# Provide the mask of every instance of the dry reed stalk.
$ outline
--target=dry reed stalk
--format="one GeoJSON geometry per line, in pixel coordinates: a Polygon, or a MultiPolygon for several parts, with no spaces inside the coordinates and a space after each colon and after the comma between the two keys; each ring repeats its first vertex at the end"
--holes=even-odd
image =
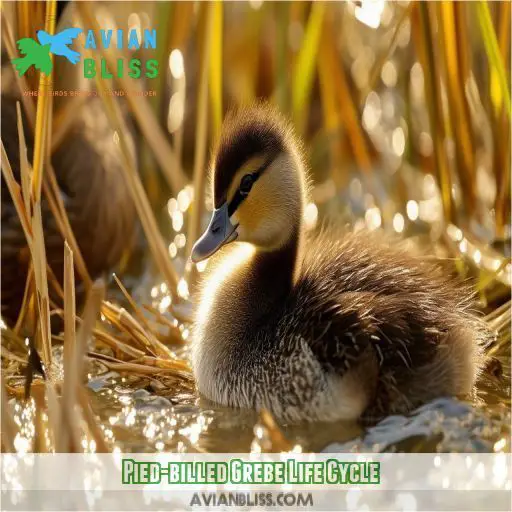
{"type": "Polygon", "coordinates": [[[347,132],[348,137],[356,163],[361,170],[366,173],[370,172],[372,167],[371,160],[364,133],[359,122],[359,116],[348,84],[347,79],[343,65],[336,52],[336,47],[333,32],[333,28],[331,20],[325,18],[321,41],[321,54],[325,54],[324,58],[331,63],[337,62],[337,65],[333,66],[331,70],[332,76],[338,95],[338,102],[340,114],[347,132]]]}
{"type": "Polygon", "coordinates": [[[507,223],[510,224],[510,184],[511,176],[510,131],[510,126],[505,127],[501,122],[502,136],[498,139],[507,149],[502,161],[499,154],[501,150],[497,149],[496,153],[495,168],[500,170],[497,174],[497,191],[495,204],[496,234],[497,238],[504,238],[506,234],[505,227],[507,223]]]}
{"type": "Polygon", "coordinates": [[[51,158],[51,152],[53,132],[53,117],[54,119],[53,110],[54,99],[53,95],[48,99],[48,115],[46,135],[45,142],[46,147],[44,153],[44,165],[47,165],[51,158]]]}
{"type": "Polygon", "coordinates": [[[433,50],[433,36],[431,22],[429,16],[428,7],[424,2],[420,2],[417,9],[412,12],[412,32],[421,65],[424,71],[426,99],[428,110],[431,134],[434,145],[433,149],[436,163],[436,171],[441,192],[445,222],[455,223],[455,212],[453,206],[451,178],[445,151],[445,131],[441,97],[441,82],[433,50]]]}
{"type": "MultiPolygon", "coordinates": [[[[496,180],[497,192],[495,202],[496,236],[504,239],[506,223],[510,223],[510,178],[511,174],[510,121],[504,108],[500,109],[492,109],[493,121],[492,126],[494,134],[494,143],[493,154],[494,160],[493,164],[496,180]]],[[[511,2],[499,2],[499,13],[498,42],[502,59],[505,65],[506,71],[510,76],[511,37],[510,33],[511,19],[511,2]]]]}
{"type": "Polygon", "coordinates": [[[76,398],[75,377],[71,372],[76,369],[74,362],[76,350],[76,325],[75,323],[76,311],[75,283],[73,257],[73,253],[66,241],[64,247],[64,343],[63,350],[64,378],[62,396],[62,421],[66,426],[58,440],[59,451],[66,451],[70,446],[76,450],[80,445],[79,425],[76,416],[75,408],[76,398]]]}
{"type": "Polygon", "coordinates": [[[49,326],[49,305],[47,271],[47,263],[45,254],[40,203],[36,202],[32,211],[27,197],[31,175],[30,167],[27,160],[27,153],[19,104],[17,104],[18,131],[19,139],[21,187],[15,180],[5,149],[2,142],[2,169],[5,180],[17,212],[31,253],[36,284],[38,310],[39,314],[41,342],[43,351],[43,358],[47,368],[51,369],[51,338],[49,326]]]}
{"type": "Polygon", "coordinates": [[[472,73],[472,65],[473,57],[470,46],[468,42],[470,38],[468,27],[467,3],[454,1],[454,7],[455,25],[457,48],[457,53],[459,61],[458,65],[460,76],[459,80],[462,85],[467,105],[467,94],[465,89],[472,73]]]}
{"type": "MultiPolygon", "coordinates": [[[[34,2],[26,0],[15,2],[15,10],[13,14],[16,23],[13,27],[13,31],[14,39],[16,40],[27,37],[33,37],[34,33],[33,27],[42,27],[45,21],[44,14],[44,2],[42,1],[34,2]]],[[[38,75],[36,71],[32,69],[27,72],[25,76],[29,85],[29,89],[36,90],[38,85],[38,75]]]]}
{"type": "Polygon", "coordinates": [[[222,79],[223,69],[222,65],[223,45],[223,6],[221,0],[212,0],[212,29],[210,47],[211,57],[209,60],[209,85],[211,104],[213,135],[214,141],[219,139],[223,117],[222,92],[222,79]]]}
{"type": "Polygon", "coordinates": [[[42,222],[41,204],[38,201],[34,206],[34,213],[32,218],[33,238],[33,244],[32,259],[34,267],[34,271],[36,287],[36,300],[40,330],[41,342],[43,361],[49,371],[51,377],[51,364],[52,360],[51,343],[50,310],[47,273],[47,264],[44,240],[44,234],[42,222]]]}
{"type": "Polygon", "coordinates": [[[460,81],[464,88],[465,88],[472,72],[472,56],[468,42],[470,38],[468,31],[468,27],[467,4],[464,2],[454,2],[456,31],[457,37],[457,52],[459,59],[458,65],[460,74],[460,81]]]}
{"type": "Polygon", "coordinates": [[[17,38],[28,37],[30,34],[30,13],[29,8],[30,2],[27,0],[22,0],[17,3],[16,15],[17,27],[17,38]]]}
{"type": "MultiPolygon", "coordinates": [[[[262,58],[263,51],[261,38],[264,20],[263,13],[265,9],[259,9],[258,11],[248,14],[245,21],[245,36],[243,41],[244,67],[247,78],[244,82],[242,94],[240,98],[242,102],[247,103],[256,100],[258,93],[259,82],[263,75],[260,74],[261,68],[260,66],[262,58]]],[[[226,62],[229,62],[229,58],[226,58],[226,62]]]]}
{"type": "MultiPolygon", "coordinates": [[[[32,185],[32,201],[36,202],[40,201],[43,172],[43,166],[46,150],[48,133],[51,128],[48,122],[49,112],[51,103],[50,98],[46,93],[51,93],[53,82],[51,73],[47,76],[41,73],[39,80],[38,96],[37,103],[33,160],[32,159],[34,171],[32,185]]],[[[46,32],[53,35],[55,33],[56,13],[56,0],[47,0],[46,5],[45,28],[46,32]]],[[[49,54],[53,64],[53,54],[49,54]]]]}
{"type": "Polygon", "coordinates": [[[506,71],[510,72],[510,68],[511,44],[510,46],[511,35],[510,31],[511,25],[511,2],[505,2],[499,2],[499,16],[498,23],[499,21],[498,34],[498,43],[501,55],[506,71]]]}
{"type": "MultiPolygon", "coordinates": [[[[490,275],[485,276],[481,276],[477,285],[477,289],[481,291],[486,288],[496,284],[500,281],[507,286],[510,287],[510,282],[500,279],[500,274],[506,269],[507,265],[512,262],[510,258],[504,258],[498,252],[491,248],[482,249],[482,257],[485,259],[501,260],[497,268],[493,268],[491,269],[482,264],[479,268],[480,271],[486,270],[490,275]]],[[[479,242],[475,242],[476,245],[479,242]]]]}
{"type": "Polygon", "coordinates": [[[27,150],[22,119],[20,104],[19,102],[16,103],[17,119],[17,126],[19,146],[20,171],[21,185],[25,208],[25,209],[28,214],[31,210],[30,203],[30,189],[32,177],[32,171],[29,164],[27,156],[27,150]]]}
{"type": "MultiPolygon", "coordinates": [[[[341,122],[336,89],[330,70],[339,63],[330,61],[329,58],[334,57],[334,53],[325,53],[321,50],[318,59],[318,69],[320,92],[322,107],[324,130],[330,140],[329,145],[331,157],[330,168],[331,176],[337,188],[341,190],[346,184],[347,173],[342,173],[342,147],[341,138],[332,136],[341,128],[341,122]]],[[[321,41],[321,48],[325,42],[321,41]]]]}
{"type": "MultiPolygon", "coordinates": [[[[172,134],[172,144],[177,158],[181,166],[183,150],[184,134],[184,122],[181,122],[179,126],[172,134]]],[[[183,100],[186,106],[186,88],[184,85],[182,93],[184,97],[183,100]]],[[[183,81],[187,78],[183,77],[182,79],[183,81]]]]}
{"type": "Polygon", "coordinates": [[[168,373],[185,379],[186,380],[193,380],[192,374],[180,370],[176,370],[176,368],[159,368],[152,365],[148,365],[128,362],[120,362],[120,363],[103,360],[103,362],[110,370],[122,372],[129,372],[144,375],[159,375],[168,373]]]}
{"type": "Polygon", "coordinates": [[[43,418],[44,414],[43,409],[36,408],[34,412],[34,436],[32,446],[32,451],[35,453],[48,453],[47,438],[47,432],[48,430],[45,422],[43,418]]]}
{"type": "Polygon", "coordinates": [[[508,312],[510,313],[512,310],[512,301],[508,299],[508,301],[492,311],[487,315],[484,318],[485,321],[490,324],[502,315],[508,312]]]}
{"type": "MultiPolygon", "coordinates": [[[[13,72],[20,94],[21,99],[31,130],[34,129],[36,116],[35,111],[34,104],[30,96],[24,94],[24,91],[28,90],[28,86],[25,76],[19,76],[19,73],[13,72]]],[[[2,39],[6,49],[9,60],[13,60],[17,55],[14,38],[9,20],[2,9],[1,15],[2,29],[2,39]]]]}
{"type": "Polygon", "coordinates": [[[206,171],[205,165],[207,136],[208,102],[208,67],[210,56],[210,48],[213,32],[213,26],[215,5],[210,2],[203,7],[206,11],[205,31],[201,51],[202,56],[200,69],[199,88],[197,99],[197,110],[195,144],[194,165],[193,179],[194,199],[190,207],[190,219],[187,232],[186,249],[185,253],[187,258],[190,256],[193,245],[198,238],[201,227],[201,222],[204,211],[204,206],[206,171]]]}
{"type": "MultiPolygon", "coordinates": [[[[34,34],[33,28],[43,26],[45,19],[45,0],[40,0],[36,1],[30,0],[22,0],[16,3],[17,37],[17,39],[24,37],[32,37],[34,34]]],[[[36,76],[34,72],[33,76],[34,80],[36,76]]]]}
{"type": "Polygon", "coordinates": [[[184,360],[177,359],[169,360],[147,356],[143,356],[140,360],[136,362],[155,367],[162,369],[170,369],[175,370],[179,372],[184,372],[191,373],[191,369],[189,364],[184,360]]]}
{"type": "Polygon", "coordinates": [[[34,290],[34,280],[33,265],[34,264],[30,263],[27,275],[25,287],[22,302],[17,320],[13,330],[15,333],[19,333],[22,326],[27,316],[28,311],[30,306],[31,298],[33,294],[34,290]]]}
{"type": "MultiPolygon", "coordinates": [[[[187,179],[181,168],[178,160],[156,118],[147,99],[141,95],[129,94],[126,98],[148,144],[152,150],[168,184],[173,192],[178,193],[187,183],[187,179]]],[[[78,2],[77,8],[86,25],[99,31],[100,27],[96,16],[93,16],[90,5],[86,2],[78,2]]],[[[117,61],[121,56],[120,52],[111,46],[106,52],[103,48],[99,49],[100,54],[106,61],[110,69],[116,69],[117,61]]],[[[124,90],[142,92],[142,87],[138,81],[130,81],[125,76],[116,78],[124,90]]]]}
{"type": "Polygon", "coordinates": [[[141,182],[126,140],[124,127],[121,114],[119,107],[112,97],[107,93],[105,84],[103,80],[98,79],[96,83],[102,94],[102,98],[106,107],[106,112],[112,126],[118,133],[121,152],[124,162],[122,168],[126,179],[129,185],[130,192],[151,250],[152,254],[159,269],[167,283],[169,289],[176,295],[176,290],[178,281],[178,277],[169,257],[164,241],[160,233],[148,199],[141,182]]]}
{"type": "Polygon", "coordinates": [[[32,447],[32,452],[46,452],[45,429],[42,417],[42,411],[46,411],[50,428],[49,432],[53,432],[54,440],[58,434],[54,433],[54,428],[58,429],[60,418],[60,411],[57,404],[57,409],[55,409],[56,399],[56,395],[53,387],[46,381],[39,381],[42,385],[31,388],[31,398],[34,408],[34,418],[33,422],[34,428],[34,433],[32,447]]]}
{"type": "Polygon", "coordinates": [[[87,391],[83,385],[82,385],[77,388],[78,403],[80,404],[86,424],[87,424],[90,436],[94,439],[96,446],[96,453],[110,453],[110,450],[104,439],[103,433],[97,422],[91,407],[89,397],[87,391]]]}
{"type": "Polygon", "coordinates": [[[96,322],[100,315],[101,307],[104,299],[105,291],[105,285],[103,280],[99,279],[94,282],[92,287],[88,294],[82,317],[83,320],[79,328],[76,338],[74,356],[72,359],[72,372],[71,370],[72,382],[76,385],[80,385],[84,372],[85,352],[86,354],[88,341],[92,336],[93,330],[96,322]]]}
{"type": "Polygon", "coordinates": [[[141,358],[147,353],[141,350],[140,350],[118,340],[111,335],[107,333],[100,329],[95,329],[93,332],[97,341],[102,343],[110,347],[115,351],[122,352],[127,355],[134,359],[141,358]]]}
{"type": "Polygon", "coordinates": [[[4,380],[2,375],[0,387],[1,387],[0,408],[1,440],[2,451],[12,453],[16,452],[14,442],[18,430],[16,424],[8,407],[8,397],[4,380]]]}
{"type": "MultiPolygon", "coordinates": [[[[46,409],[51,433],[52,431],[53,443],[56,453],[65,453],[69,451],[69,446],[67,442],[68,436],[68,426],[63,413],[63,408],[62,408],[56,391],[52,383],[45,382],[47,405],[46,409]]],[[[44,400],[36,400],[36,410],[44,410],[45,407],[44,400]]],[[[33,451],[37,451],[35,447],[33,451]]]]}
{"type": "Polygon", "coordinates": [[[92,351],[88,351],[87,353],[87,357],[93,359],[99,360],[103,362],[111,362],[125,364],[123,363],[127,362],[114,356],[109,355],[92,351]]]}
{"type": "Polygon", "coordinates": [[[468,31],[467,6],[466,2],[454,2],[453,6],[454,12],[456,51],[458,59],[457,65],[459,74],[458,80],[460,85],[460,100],[463,110],[463,117],[467,120],[471,146],[474,153],[475,143],[475,137],[471,128],[473,119],[470,107],[467,89],[468,83],[471,79],[472,73],[472,58],[471,47],[467,43],[470,39],[468,31]]]}
{"type": "Polygon", "coordinates": [[[99,314],[105,290],[104,282],[100,280],[95,282],[89,291],[84,309],[83,319],[76,337],[75,334],[75,300],[73,261],[72,252],[66,243],[65,248],[65,267],[64,271],[65,287],[65,305],[64,320],[65,324],[64,357],[64,386],[62,400],[62,411],[60,415],[62,430],[57,441],[57,451],[80,451],[80,431],[79,420],[76,415],[75,406],[77,399],[77,389],[81,386],[84,373],[84,364],[88,341],[93,332],[94,326],[99,314]]]}
{"type": "Polygon", "coordinates": [[[453,137],[455,144],[458,173],[460,177],[460,184],[462,191],[462,197],[467,213],[474,212],[476,207],[476,192],[474,188],[476,181],[476,170],[471,129],[471,121],[465,98],[463,83],[459,82],[461,74],[458,68],[459,63],[454,6],[452,1],[436,2],[436,10],[437,20],[441,35],[441,40],[438,48],[442,57],[442,68],[445,74],[448,97],[449,120],[453,133],[453,137]]]}
{"type": "MultiPolygon", "coordinates": [[[[493,330],[499,334],[499,333],[503,332],[506,328],[510,328],[511,320],[511,316],[510,309],[504,313],[499,317],[492,322],[492,326],[493,330]]],[[[510,339],[508,339],[509,344],[510,343],[510,339]]]]}
{"type": "MultiPolygon", "coordinates": [[[[17,123],[19,144],[20,173],[22,196],[23,194],[23,202],[27,218],[30,218],[31,213],[33,213],[33,209],[30,202],[31,189],[31,185],[33,178],[33,173],[27,158],[27,151],[20,105],[18,101],[16,105],[17,113],[17,123]]],[[[62,297],[62,291],[60,285],[53,272],[45,260],[46,272],[50,277],[50,280],[56,292],[62,297]]],[[[34,230],[33,221],[30,222],[32,234],[34,230]]],[[[26,239],[30,249],[32,246],[31,241],[26,239]]],[[[36,261],[33,261],[33,265],[35,265],[36,261]]]]}

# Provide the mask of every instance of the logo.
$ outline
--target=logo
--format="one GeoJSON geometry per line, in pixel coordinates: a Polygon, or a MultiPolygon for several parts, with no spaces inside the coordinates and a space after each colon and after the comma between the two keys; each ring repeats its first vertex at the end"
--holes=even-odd
{"type": "Polygon", "coordinates": [[[14,59],[13,63],[20,76],[23,76],[31,66],[48,76],[54,67],[49,53],[56,55],[63,56],[73,64],[76,64],[80,58],[80,54],[72,50],[68,47],[73,41],[83,30],[79,28],[68,28],[52,36],[43,30],[38,30],[37,35],[38,41],[31,38],[24,38],[17,41],[18,47],[23,57],[14,59]]]}
{"type": "MultiPolygon", "coordinates": [[[[22,57],[13,59],[13,64],[18,72],[19,76],[23,76],[28,70],[32,66],[47,76],[52,72],[53,63],[50,55],[62,56],[74,65],[80,62],[80,53],[70,48],[76,38],[84,32],[81,28],[73,27],[64,30],[52,36],[43,30],[37,31],[37,41],[32,38],[24,38],[17,41],[17,45],[22,57]]],[[[85,38],[84,48],[92,53],[98,51],[98,46],[102,47],[104,51],[108,51],[111,45],[116,46],[118,50],[137,50],[141,48],[156,50],[157,39],[156,34],[156,29],[146,29],[142,32],[132,29],[126,34],[120,29],[115,31],[102,29],[97,36],[93,30],[89,30],[84,34],[85,38]]],[[[158,60],[149,58],[145,63],[137,58],[125,59],[124,56],[116,60],[115,69],[109,71],[106,59],[102,58],[98,67],[101,78],[122,77],[125,73],[131,78],[154,78],[158,76],[158,60]]],[[[83,58],[83,78],[92,79],[96,77],[96,58],[83,58]]]]}

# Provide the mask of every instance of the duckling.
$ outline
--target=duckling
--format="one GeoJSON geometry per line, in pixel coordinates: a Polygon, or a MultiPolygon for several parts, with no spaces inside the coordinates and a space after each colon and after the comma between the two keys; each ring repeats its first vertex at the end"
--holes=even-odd
{"type": "Polygon", "coordinates": [[[193,248],[191,258],[196,263],[212,256],[202,279],[192,332],[191,358],[199,392],[216,403],[239,408],[267,408],[283,422],[347,420],[405,412],[442,395],[464,395],[471,392],[482,365],[484,343],[488,335],[483,324],[471,310],[470,291],[443,275],[437,267],[372,233],[342,233],[331,227],[314,236],[307,233],[302,219],[308,200],[308,178],[301,145],[290,126],[270,106],[258,105],[229,114],[211,162],[213,213],[209,226],[193,248]]]}

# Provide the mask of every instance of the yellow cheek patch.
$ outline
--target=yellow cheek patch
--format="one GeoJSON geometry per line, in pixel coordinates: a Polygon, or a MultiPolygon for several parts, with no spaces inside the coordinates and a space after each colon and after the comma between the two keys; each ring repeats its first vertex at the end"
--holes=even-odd
{"type": "Polygon", "coordinates": [[[264,198],[253,189],[250,196],[241,204],[237,211],[237,217],[247,234],[249,235],[256,231],[261,222],[269,211],[268,204],[265,204],[264,198]]]}
{"type": "Polygon", "coordinates": [[[279,226],[279,217],[283,200],[280,187],[279,176],[274,170],[270,169],[264,173],[253,188],[245,201],[241,204],[236,213],[246,239],[255,242],[263,244],[267,243],[272,244],[276,236],[279,237],[280,233],[276,233],[271,227],[279,226]]]}

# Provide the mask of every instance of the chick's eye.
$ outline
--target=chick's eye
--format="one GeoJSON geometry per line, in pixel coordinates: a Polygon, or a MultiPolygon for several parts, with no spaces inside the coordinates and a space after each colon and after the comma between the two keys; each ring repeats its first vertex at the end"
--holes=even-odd
{"type": "Polygon", "coordinates": [[[247,194],[249,193],[252,187],[254,181],[252,175],[248,174],[244,176],[243,177],[240,183],[239,189],[241,193],[247,194]]]}

